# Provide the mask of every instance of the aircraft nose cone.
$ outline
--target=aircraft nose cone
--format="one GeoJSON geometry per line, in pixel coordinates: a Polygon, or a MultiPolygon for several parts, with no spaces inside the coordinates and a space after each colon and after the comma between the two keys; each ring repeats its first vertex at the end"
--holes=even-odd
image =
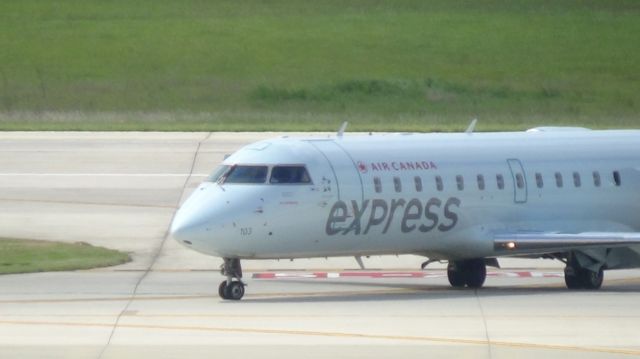
{"type": "Polygon", "coordinates": [[[204,231],[207,226],[207,222],[211,219],[210,206],[206,204],[211,202],[209,200],[210,195],[209,191],[203,190],[199,188],[182,206],[176,213],[172,221],[170,228],[170,234],[175,240],[189,244],[202,237],[204,231]]]}
{"type": "Polygon", "coordinates": [[[179,211],[172,222],[170,229],[170,234],[175,240],[186,243],[191,244],[191,241],[198,231],[198,224],[190,220],[185,216],[181,216],[179,211]]]}

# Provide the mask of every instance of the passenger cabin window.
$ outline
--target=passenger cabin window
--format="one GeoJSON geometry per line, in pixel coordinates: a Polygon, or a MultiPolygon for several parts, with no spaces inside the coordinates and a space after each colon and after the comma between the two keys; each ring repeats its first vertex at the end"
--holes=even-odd
{"type": "Polygon", "coordinates": [[[581,187],[581,180],[580,176],[578,172],[573,172],[573,177],[574,185],[576,188],[581,187]]]}
{"type": "Polygon", "coordinates": [[[399,177],[395,177],[393,178],[394,184],[394,188],[396,192],[401,192],[402,190],[401,181],[399,177]]]}
{"type": "Polygon", "coordinates": [[[496,177],[497,188],[501,190],[505,189],[504,188],[504,180],[503,175],[499,174],[497,174],[496,177]]]}
{"type": "Polygon", "coordinates": [[[307,184],[311,183],[311,180],[309,174],[304,166],[275,166],[272,170],[270,179],[270,183],[275,184],[307,184]]]}
{"type": "Polygon", "coordinates": [[[524,179],[522,174],[521,173],[517,173],[516,176],[516,184],[518,189],[523,189],[524,187],[524,179]]]}
{"type": "Polygon", "coordinates": [[[421,177],[416,176],[415,178],[414,176],[415,187],[417,192],[422,192],[422,187],[423,189],[421,177]]]}
{"type": "Polygon", "coordinates": [[[614,182],[616,186],[620,186],[621,184],[621,177],[619,172],[614,170],[613,175],[614,182]]]}
{"type": "Polygon", "coordinates": [[[437,190],[439,191],[443,191],[443,182],[441,176],[436,176],[435,178],[437,190]]]}
{"type": "Polygon", "coordinates": [[[601,185],[601,179],[600,175],[598,171],[594,171],[593,174],[593,178],[594,186],[596,187],[600,187],[601,185]]]}
{"type": "Polygon", "coordinates": [[[477,176],[477,180],[478,188],[479,190],[483,190],[485,189],[485,185],[484,176],[480,174],[478,175],[477,176]]]}
{"type": "Polygon", "coordinates": [[[555,175],[556,185],[558,188],[562,188],[563,186],[563,181],[562,174],[558,172],[556,172],[555,175]]]}
{"type": "Polygon", "coordinates": [[[268,166],[235,165],[231,168],[227,174],[224,179],[225,184],[229,183],[244,184],[258,184],[265,183],[267,175],[268,170],[268,166]]]}
{"type": "Polygon", "coordinates": [[[541,174],[540,173],[536,173],[535,176],[536,180],[536,184],[538,188],[543,188],[544,186],[543,178],[541,174]]]}
{"type": "Polygon", "coordinates": [[[461,175],[457,175],[456,178],[457,189],[460,191],[462,191],[464,188],[464,180],[462,176],[461,175]]]}
{"type": "Polygon", "coordinates": [[[382,191],[382,186],[381,181],[379,177],[374,177],[374,182],[375,192],[377,193],[381,193],[382,191]]]}

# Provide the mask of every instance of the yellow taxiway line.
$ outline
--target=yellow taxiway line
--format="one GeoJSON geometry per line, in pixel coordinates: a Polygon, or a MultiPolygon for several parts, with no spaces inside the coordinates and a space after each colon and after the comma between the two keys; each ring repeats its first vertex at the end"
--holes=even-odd
{"type": "MultiPolygon", "coordinates": [[[[119,323],[118,328],[161,330],[233,333],[282,335],[345,338],[368,339],[436,343],[476,345],[487,345],[514,348],[585,352],[595,353],[618,354],[640,356],[640,350],[630,349],[621,349],[606,347],[580,346],[502,341],[495,341],[483,339],[473,339],[419,336],[393,335],[341,332],[274,329],[240,328],[232,327],[186,326],[131,324],[119,323]]],[[[0,324],[9,325],[42,326],[85,327],[112,328],[114,323],[53,322],[43,321],[16,321],[0,320],[0,324]]]]}

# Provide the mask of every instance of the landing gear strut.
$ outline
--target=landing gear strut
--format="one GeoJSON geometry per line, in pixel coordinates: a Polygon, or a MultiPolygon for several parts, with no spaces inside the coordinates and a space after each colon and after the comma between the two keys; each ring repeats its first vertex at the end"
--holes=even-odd
{"type": "Polygon", "coordinates": [[[227,277],[227,280],[221,282],[218,289],[219,296],[223,299],[228,300],[239,300],[244,296],[245,288],[244,290],[245,285],[242,281],[242,271],[240,261],[240,259],[234,258],[224,258],[224,263],[221,267],[221,274],[227,277]]]}
{"type": "Polygon", "coordinates": [[[567,265],[564,271],[565,283],[568,289],[584,289],[595,290],[599,289],[602,285],[604,277],[604,270],[603,266],[600,266],[597,271],[593,271],[584,267],[580,266],[578,262],[573,255],[570,255],[567,261],[567,265]]]}
{"type": "Polygon", "coordinates": [[[484,259],[468,259],[470,260],[454,261],[450,261],[447,268],[447,274],[449,282],[453,287],[463,287],[465,286],[476,289],[482,287],[486,278],[486,265],[484,259]]]}

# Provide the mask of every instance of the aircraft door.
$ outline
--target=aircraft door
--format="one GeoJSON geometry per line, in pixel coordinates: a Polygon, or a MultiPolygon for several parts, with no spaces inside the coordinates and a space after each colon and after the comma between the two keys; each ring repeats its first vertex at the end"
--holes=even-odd
{"type": "Polygon", "coordinates": [[[526,203],[527,199],[527,184],[524,169],[519,159],[508,159],[507,162],[512,176],[514,189],[514,203],[526,203]]]}
{"type": "Polygon", "coordinates": [[[333,179],[336,185],[338,197],[339,200],[355,200],[362,201],[364,196],[362,186],[362,180],[355,164],[353,160],[350,156],[341,146],[332,140],[309,140],[309,143],[319,150],[327,160],[333,173],[333,179]]]}

